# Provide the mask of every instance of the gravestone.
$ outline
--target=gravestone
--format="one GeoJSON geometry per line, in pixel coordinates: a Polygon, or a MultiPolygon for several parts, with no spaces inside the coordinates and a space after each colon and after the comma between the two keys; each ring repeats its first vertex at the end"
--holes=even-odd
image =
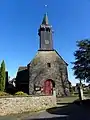
{"type": "Polygon", "coordinates": [[[84,98],[83,93],[83,88],[79,85],[78,87],[79,99],[81,102],[84,98]]]}
{"type": "Polygon", "coordinates": [[[57,90],[53,89],[53,96],[57,97],[56,96],[56,91],[57,90]]]}

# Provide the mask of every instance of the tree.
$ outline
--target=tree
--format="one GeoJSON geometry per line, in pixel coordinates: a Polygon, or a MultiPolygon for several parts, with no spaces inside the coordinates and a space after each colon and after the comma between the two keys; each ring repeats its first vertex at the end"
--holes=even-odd
{"type": "Polygon", "coordinates": [[[76,50],[74,54],[75,58],[75,62],[73,62],[74,66],[72,69],[74,70],[74,74],[76,77],[76,78],[80,80],[80,84],[82,80],[83,81],[84,80],[86,82],[90,82],[90,40],[86,39],[86,40],[77,41],[77,44],[78,50],[76,50]]]}
{"type": "Polygon", "coordinates": [[[6,79],[5,70],[5,64],[4,59],[1,64],[0,75],[0,90],[3,91],[5,90],[5,77],[6,79]]]}

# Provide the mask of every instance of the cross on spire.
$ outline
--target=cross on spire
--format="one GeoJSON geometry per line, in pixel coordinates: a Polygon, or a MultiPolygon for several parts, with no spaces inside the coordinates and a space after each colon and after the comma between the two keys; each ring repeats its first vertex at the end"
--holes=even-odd
{"type": "Polygon", "coordinates": [[[47,7],[48,5],[47,4],[43,6],[45,6],[45,11],[47,14],[47,7]]]}
{"type": "MultiPolygon", "coordinates": [[[[48,19],[47,11],[45,8],[45,13],[43,19],[42,24],[47,25],[49,24],[48,19]]],[[[47,8],[48,5],[46,4],[45,3],[44,7],[47,8]]]]}
{"type": "MultiPolygon", "coordinates": [[[[52,26],[49,24],[48,19],[47,11],[44,15],[42,22],[38,31],[38,35],[40,36],[40,50],[53,50],[53,46],[52,33],[52,26]]],[[[47,5],[44,6],[47,7],[47,5]]]]}

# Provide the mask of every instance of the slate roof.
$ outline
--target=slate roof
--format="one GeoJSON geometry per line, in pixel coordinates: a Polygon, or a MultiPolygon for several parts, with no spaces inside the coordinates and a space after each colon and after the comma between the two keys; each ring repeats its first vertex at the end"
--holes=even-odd
{"type": "Polygon", "coordinates": [[[18,72],[21,71],[26,70],[28,68],[25,66],[21,66],[18,68],[18,72]]]}
{"type": "Polygon", "coordinates": [[[47,12],[44,16],[42,23],[42,24],[47,25],[49,24],[48,19],[47,12]]]}

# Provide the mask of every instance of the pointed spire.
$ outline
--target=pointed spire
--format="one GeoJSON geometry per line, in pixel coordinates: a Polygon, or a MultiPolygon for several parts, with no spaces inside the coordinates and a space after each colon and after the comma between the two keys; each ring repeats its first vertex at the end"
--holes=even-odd
{"type": "Polygon", "coordinates": [[[45,14],[44,15],[43,19],[42,24],[47,25],[49,24],[48,19],[47,13],[45,14]]]}

